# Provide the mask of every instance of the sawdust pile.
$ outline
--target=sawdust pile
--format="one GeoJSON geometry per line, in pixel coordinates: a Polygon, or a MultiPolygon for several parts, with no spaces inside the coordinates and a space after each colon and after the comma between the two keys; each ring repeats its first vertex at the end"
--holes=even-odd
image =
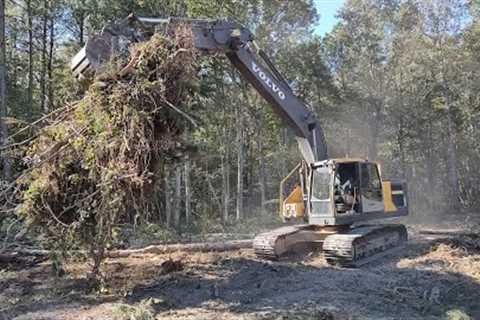
{"type": "Polygon", "coordinates": [[[163,164],[177,159],[187,152],[189,147],[183,133],[193,120],[189,115],[194,107],[194,97],[197,91],[198,51],[193,48],[193,37],[189,28],[180,26],[168,37],[156,35],[146,42],[130,48],[130,56],[111,64],[106,72],[93,83],[82,100],[59,113],[51,124],[45,127],[29,147],[25,160],[29,167],[20,181],[22,191],[20,213],[36,226],[40,226],[56,239],[63,239],[74,234],[78,243],[92,245],[92,250],[101,250],[104,245],[112,240],[112,226],[128,214],[146,214],[151,207],[153,185],[161,174],[163,164]]]}

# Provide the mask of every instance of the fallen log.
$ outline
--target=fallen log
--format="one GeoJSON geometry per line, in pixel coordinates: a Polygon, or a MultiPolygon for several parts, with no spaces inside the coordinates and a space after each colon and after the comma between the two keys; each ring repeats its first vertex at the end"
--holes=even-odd
{"type": "Polygon", "coordinates": [[[16,261],[17,257],[18,257],[18,253],[14,253],[10,254],[0,254],[0,264],[6,264],[11,263],[15,261],[16,261]]]}
{"type": "Polygon", "coordinates": [[[48,259],[47,255],[42,256],[34,255],[23,255],[17,252],[13,252],[15,253],[0,254],[0,267],[4,266],[8,266],[9,268],[13,267],[16,269],[22,269],[33,266],[39,263],[48,259]]]}
{"type": "Polygon", "coordinates": [[[443,236],[456,237],[460,236],[473,237],[479,237],[473,232],[466,232],[462,230],[456,229],[438,229],[434,230],[424,229],[417,232],[422,235],[434,235],[443,236]]]}
{"type": "MultiPolygon", "coordinates": [[[[194,243],[178,244],[150,245],[146,247],[137,249],[124,249],[107,251],[105,255],[107,257],[113,258],[126,257],[133,255],[146,254],[162,254],[176,252],[218,252],[231,251],[248,248],[252,248],[252,240],[229,240],[231,241],[213,242],[206,242],[194,243]]],[[[2,254],[0,262],[6,262],[12,259],[15,259],[21,256],[31,256],[40,257],[49,255],[50,251],[48,250],[32,249],[17,249],[10,252],[2,254]]],[[[86,254],[86,251],[73,251],[73,253],[86,254]]]]}
{"type": "Polygon", "coordinates": [[[136,249],[114,250],[107,252],[106,256],[111,258],[122,257],[138,254],[159,254],[170,253],[179,251],[184,252],[218,252],[238,250],[252,247],[252,240],[230,240],[232,241],[216,242],[190,243],[186,244],[153,245],[148,246],[144,248],[136,249]]]}

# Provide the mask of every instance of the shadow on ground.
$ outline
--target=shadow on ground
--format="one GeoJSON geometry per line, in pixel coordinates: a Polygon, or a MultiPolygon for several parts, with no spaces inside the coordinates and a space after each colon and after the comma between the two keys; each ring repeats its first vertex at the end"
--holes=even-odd
{"type": "MultiPolygon", "coordinates": [[[[92,306],[116,300],[118,298],[108,297],[100,297],[93,295],[86,294],[89,290],[89,285],[87,279],[57,278],[51,274],[51,266],[38,266],[34,271],[19,273],[16,278],[4,280],[0,277],[0,290],[1,294],[0,305],[0,320],[12,319],[23,315],[32,314],[39,312],[46,313],[50,310],[77,308],[83,306],[92,306]],[[1,308],[4,303],[10,306],[6,308],[1,308]]],[[[47,316],[41,319],[51,319],[47,316]]],[[[28,316],[22,319],[29,319],[28,316]]]]}
{"type": "MultiPolygon", "coordinates": [[[[464,311],[475,319],[480,318],[480,284],[473,278],[454,272],[437,271],[436,268],[444,266],[445,261],[428,260],[414,268],[405,268],[397,267],[397,262],[405,257],[413,259],[424,254],[440,242],[411,242],[404,251],[386,257],[377,263],[372,263],[359,269],[341,269],[328,266],[312,266],[307,263],[270,263],[247,258],[222,259],[217,266],[202,266],[195,272],[180,274],[158,280],[146,287],[136,287],[128,303],[137,303],[147,298],[155,298],[168,301],[167,305],[169,309],[180,309],[200,307],[209,301],[218,301],[229,306],[229,311],[239,314],[265,310],[288,310],[299,304],[308,302],[354,314],[360,314],[367,319],[383,318],[406,319],[437,319],[444,316],[448,310],[459,309],[464,311]],[[216,275],[211,277],[199,276],[209,274],[216,275]]],[[[165,306],[161,305],[158,312],[165,306]]]]}
{"type": "MultiPolygon", "coordinates": [[[[173,313],[192,308],[211,309],[218,305],[235,315],[241,316],[267,310],[283,311],[296,310],[306,304],[340,311],[356,316],[355,319],[442,319],[449,310],[459,309],[470,315],[472,319],[480,319],[480,284],[475,279],[458,272],[451,271],[446,260],[438,259],[423,259],[424,255],[442,243],[453,245],[448,238],[426,239],[412,239],[403,251],[392,254],[358,269],[340,269],[326,265],[318,255],[310,256],[304,261],[268,262],[257,260],[250,254],[243,256],[225,253],[213,262],[203,263],[187,261],[184,270],[167,274],[149,274],[148,284],[137,285],[126,298],[84,295],[87,282],[83,280],[63,279],[54,284],[41,268],[27,276],[8,280],[7,284],[0,282],[0,290],[11,290],[10,296],[19,300],[13,306],[0,310],[5,319],[16,318],[27,319],[32,313],[39,312],[43,313],[61,309],[66,313],[82,308],[92,308],[108,302],[120,301],[135,305],[149,298],[162,302],[153,305],[159,315],[165,312],[173,313]],[[419,259],[412,267],[402,267],[401,261],[419,259]]],[[[142,272],[134,267],[127,272],[142,272]]],[[[468,249],[464,254],[469,255],[468,249]]]]}

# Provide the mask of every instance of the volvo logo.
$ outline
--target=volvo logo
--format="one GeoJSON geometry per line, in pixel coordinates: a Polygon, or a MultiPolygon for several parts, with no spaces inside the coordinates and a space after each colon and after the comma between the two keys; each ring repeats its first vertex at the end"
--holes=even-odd
{"type": "Polygon", "coordinates": [[[284,92],[280,89],[278,85],[273,82],[261,69],[255,62],[252,62],[252,67],[253,71],[257,74],[274,93],[278,95],[278,96],[281,100],[285,100],[286,97],[284,92]]]}

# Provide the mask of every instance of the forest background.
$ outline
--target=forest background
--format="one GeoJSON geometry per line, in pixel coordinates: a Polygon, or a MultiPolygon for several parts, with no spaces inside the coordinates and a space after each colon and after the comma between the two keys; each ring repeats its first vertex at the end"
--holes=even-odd
{"type": "MultiPolygon", "coordinates": [[[[275,62],[299,96],[313,108],[324,127],[331,157],[360,157],[381,162],[383,176],[408,180],[411,215],[414,220],[437,220],[448,214],[463,219],[479,209],[480,173],[480,110],[479,81],[480,5],[479,1],[449,0],[347,0],[338,13],[338,22],[332,31],[320,36],[314,31],[322,19],[313,1],[259,0],[176,0],[162,1],[140,0],[4,0],[2,4],[0,20],[0,163],[2,187],[8,185],[23,169],[16,152],[6,152],[40,128],[36,121],[51,112],[81,98],[83,91],[70,72],[69,60],[83,45],[90,34],[97,32],[106,24],[132,13],[147,16],[232,17],[252,30],[261,46],[275,62]],[[27,135],[13,135],[20,129],[30,125],[27,135]]],[[[293,136],[272,112],[268,105],[225,59],[215,57],[202,63],[201,91],[197,103],[200,126],[185,133],[187,139],[197,146],[197,151],[169,168],[156,185],[155,209],[140,216],[132,216],[124,223],[165,228],[172,232],[193,231],[224,232],[229,225],[241,223],[251,225],[259,218],[270,222],[278,210],[279,182],[301,159],[293,136]]],[[[15,217],[3,211],[0,221],[6,229],[15,217]]]]}

